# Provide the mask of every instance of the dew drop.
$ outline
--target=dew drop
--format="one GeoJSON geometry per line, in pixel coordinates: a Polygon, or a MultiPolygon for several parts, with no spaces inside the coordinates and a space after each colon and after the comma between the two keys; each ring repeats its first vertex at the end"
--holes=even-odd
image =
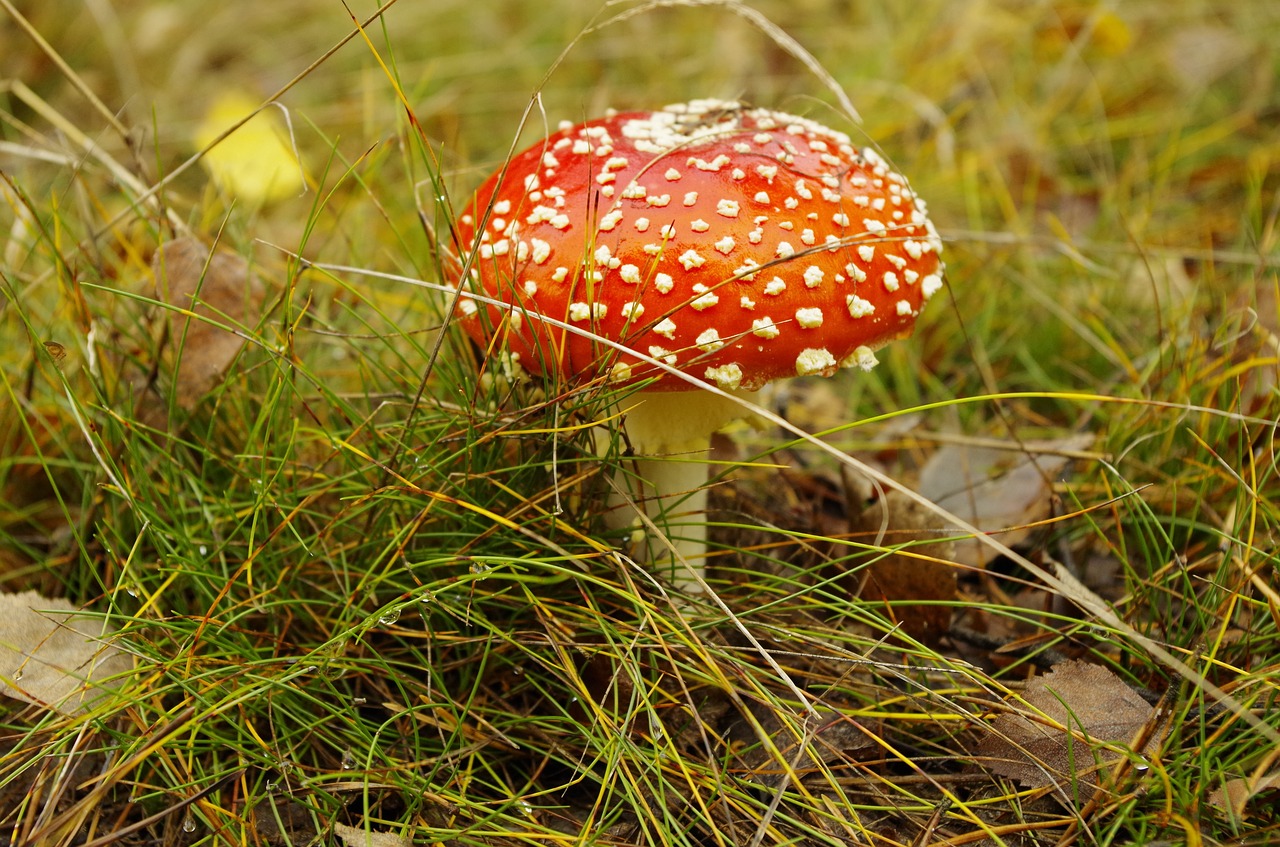
{"type": "Polygon", "coordinates": [[[393,608],[383,613],[378,619],[380,624],[384,626],[391,626],[398,622],[401,613],[399,608],[393,608]]]}
{"type": "Polygon", "coordinates": [[[356,758],[351,750],[347,750],[342,754],[340,765],[343,770],[350,770],[354,768],[356,763],[356,758]]]}
{"type": "Polygon", "coordinates": [[[196,829],[196,825],[194,821],[191,817],[185,817],[181,825],[182,831],[186,833],[193,833],[196,829]]]}

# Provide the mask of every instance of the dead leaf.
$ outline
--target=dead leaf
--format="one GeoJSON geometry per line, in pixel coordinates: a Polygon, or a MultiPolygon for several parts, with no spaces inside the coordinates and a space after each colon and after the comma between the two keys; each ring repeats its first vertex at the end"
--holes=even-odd
{"type": "MultiPolygon", "coordinates": [[[[1002,543],[1014,547],[1029,535],[1028,525],[1049,517],[1053,481],[1058,478],[1073,456],[1087,449],[1095,438],[1089,434],[1079,434],[1049,441],[1010,443],[1009,448],[961,443],[947,444],[931,456],[921,472],[918,493],[985,532],[999,532],[1002,543]]],[[[984,566],[996,553],[976,539],[955,542],[955,562],[976,567],[984,566]]]]}
{"type": "Polygon", "coordinates": [[[167,350],[178,363],[173,385],[178,405],[188,411],[220,382],[225,372],[242,350],[246,338],[224,327],[253,326],[264,297],[263,286],[240,256],[220,249],[212,253],[195,238],[180,238],[164,244],[153,259],[157,298],[178,310],[167,312],[167,350]]]}
{"type": "Polygon", "coordinates": [[[1181,256],[1172,255],[1163,257],[1140,258],[1132,260],[1116,282],[1113,290],[1125,293],[1131,303],[1148,303],[1154,301],[1164,304],[1188,303],[1203,286],[1192,279],[1181,256]]]}
{"type": "Polygon", "coordinates": [[[1090,786],[1097,784],[1097,772],[1115,763],[1121,755],[1103,744],[1130,744],[1152,717],[1154,708],[1110,670],[1079,660],[1071,660],[1055,665],[1049,673],[1028,682],[1022,695],[1026,703],[1048,719],[1043,721],[1020,714],[1003,714],[995,718],[978,748],[986,766],[994,772],[1033,787],[1059,786],[1074,789],[1077,781],[1090,786]]]}
{"type": "Polygon", "coordinates": [[[1240,369],[1240,408],[1254,414],[1265,414],[1265,406],[1274,399],[1276,386],[1280,381],[1280,300],[1277,293],[1278,280],[1258,273],[1253,284],[1235,292],[1233,305],[1221,321],[1221,326],[1215,334],[1215,347],[1231,352],[1233,361],[1246,366],[1240,369]]]}
{"type": "Polygon", "coordinates": [[[951,563],[954,545],[933,512],[895,491],[891,491],[850,519],[850,528],[857,540],[869,544],[877,541],[886,548],[904,545],[902,552],[895,552],[878,559],[859,571],[863,579],[858,595],[865,600],[895,602],[885,608],[885,617],[899,624],[902,630],[916,640],[929,645],[936,645],[940,637],[949,629],[953,609],[944,603],[954,599],[957,585],[956,569],[951,563]],[[908,606],[901,601],[915,601],[908,606]]]}
{"type": "Polygon", "coordinates": [[[1165,50],[1165,60],[1175,79],[1187,90],[1200,91],[1234,68],[1254,58],[1253,46],[1244,35],[1224,25],[1196,23],[1179,29],[1168,40],[1165,50]]]}
{"type": "Polygon", "coordinates": [[[1239,819],[1244,817],[1251,802],[1265,795],[1274,795],[1280,791],[1280,771],[1273,772],[1253,778],[1236,778],[1228,780],[1223,786],[1211,792],[1209,796],[1209,803],[1239,819]]]}
{"type": "Polygon", "coordinates": [[[57,365],[61,367],[62,362],[66,359],[67,353],[65,346],[58,342],[52,341],[44,341],[43,345],[50,356],[57,365]]]}
{"type": "Polygon", "coordinates": [[[785,784],[794,776],[804,776],[822,773],[824,769],[843,766],[880,748],[866,727],[836,709],[819,705],[815,717],[791,716],[791,720],[804,726],[799,739],[795,727],[789,726],[775,706],[768,704],[752,704],[749,708],[751,716],[742,715],[735,718],[724,731],[732,755],[730,768],[738,773],[772,789],[785,784]]]}
{"type": "Polygon", "coordinates": [[[372,832],[356,827],[339,824],[334,824],[333,829],[334,834],[345,847],[411,847],[413,841],[405,836],[389,832],[372,832]]]}
{"type": "Polygon", "coordinates": [[[68,715],[88,711],[100,698],[117,691],[121,684],[118,677],[133,667],[132,657],[103,640],[112,631],[101,618],[81,613],[66,600],[45,598],[33,590],[16,594],[0,594],[0,693],[68,715]]]}

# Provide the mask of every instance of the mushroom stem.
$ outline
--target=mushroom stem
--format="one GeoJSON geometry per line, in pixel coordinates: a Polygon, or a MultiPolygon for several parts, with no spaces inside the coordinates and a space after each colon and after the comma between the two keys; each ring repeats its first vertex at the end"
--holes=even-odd
{"type": "Polygon", "coordinates": [[[641,508],[664,537],[654,537],[642,529],[636,557],[655,566],[659,575],[666,577],[680,591],[691,594],[701,593],[703,589],[699,576],[704,576],[707,532],[706,520],[709,438],[702,449],[693,449],[679,455],[635,458],[635,477],[624,481],[624,490],[628,490],[631,502],[614,512],[628,524],[636,523],[635,507],[641,508]]]}
{"type": "MultiPolygon", "coordinates": [[[[635,474],[620,475],[618,488],[627,493],[611,497],[610,525],[617,529],[639,523],[638,506],[667,538],[655,538],[643,529],[638,559],[660,566],[679,589],[687,593],[700,593],[703,589],[699,577],[705,574],[707,485],[711,435],[745,413],[739,402],[706,391],[670,392],[650,390],[623,400],[623,404],[636,403],[627,410],[625,427],[635,454],[635,474]]],[[[756,398],[755,392],[737,392],[738,396],[748,400],[756,398]]]]}

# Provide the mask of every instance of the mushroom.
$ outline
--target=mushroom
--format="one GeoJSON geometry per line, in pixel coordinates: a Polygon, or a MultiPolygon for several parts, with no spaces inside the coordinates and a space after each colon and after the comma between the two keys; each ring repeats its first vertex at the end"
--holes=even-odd
{"type": "MultiPolygon", "coordinates": [[[[742,404],[671,374],[656,361],[735,395],[749,395],[775,378],[834,374],[839,368],[872,368],[877,347],[909,334],[922,307],[942,286],[941,241],[927,217],[924,204],[874,150],[855,148],[848,136],[807,118],[716,100],[699,100],[650,112],[618,113],[577,125],[569,124],[514,157],[480,187],[455,224],[456,247],[473,258],[459,287],[495,302],[459,298],[460,323],[480,344],[505,351],[528,372],[557,375],[570,385],[596,379],[622,384],[645,383],[627,402],[624,424],[643,489],[633,494],[648,516],[671,524],[676,509],[695,518],[671,541],[650,538],[649,561],[669,561],[674,583],[687,592],[701,591],[705,542],[706,462],[711,434],[742,414],[742,404]]],[[[623,506],[623,524],[639,518],[623,506]]]]}

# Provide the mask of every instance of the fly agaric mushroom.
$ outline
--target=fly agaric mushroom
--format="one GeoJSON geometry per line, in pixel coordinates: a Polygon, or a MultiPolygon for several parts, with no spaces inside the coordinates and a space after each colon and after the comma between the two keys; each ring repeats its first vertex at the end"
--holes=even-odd
{"type": "MultiPolygon", "coordinates": [[[[647,381],[625,414],[625,430],[638,459],[636,476],[652,489],[636,497],[651,517],[666,516],[675,504],[697,517],[705,510],[706,457],[711,434],[741,414],[740,405],[656,368],[654,360],[738,395],[754,391],[773,379],[834,373],[843,366],[869,369],[876,364],[874,349],[910,333],[922,305],[942,287],[941,241],[906,180],[871,149],[856,149],[846,135],[805,118],[723,101],[699,100],[650,112],[614,114],[578,125],[562,124],[557,132],[517,155],[483,184],[456,223],[456,244],[474,259],[459,287],[505,304],[501,307],[462,297],[458,304],[463,326],[482,346],[505,351],[525,369],[577,385],[596,378],[619,384],[647,381]],[[543,316],[584,331],[576,334],[542,320],[543,316]]],[[[696,529],[683,528],[674,559],[656,543],[648,557],[672,561],[674,582],[686,591],[701,591],[699,559],[705,554],[705,522],[695,518],[696,529]]]]}

